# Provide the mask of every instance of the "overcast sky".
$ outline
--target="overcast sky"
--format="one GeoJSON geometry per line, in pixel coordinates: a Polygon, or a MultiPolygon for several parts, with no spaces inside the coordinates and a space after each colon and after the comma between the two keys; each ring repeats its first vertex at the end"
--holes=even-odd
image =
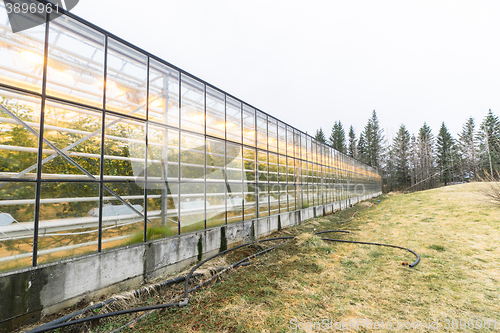
{"type": "Polygon", "coordinates": [[[436,135],[443,120],[455,137],[468,116],[473,116],[478,124],[490,108],[500,116],[500,1],[378,0],[280,1],[242,0],[115,1],[81,0],[73,12],[85,19],[189,72],[289,124],[313,135],[320,126],[329,134],[334,121],[340,120],[346,129],[352,124],[358,136],[375,108],[387,138],[392,138],[402,123],[414,134],[426,120],[436,135]]]}

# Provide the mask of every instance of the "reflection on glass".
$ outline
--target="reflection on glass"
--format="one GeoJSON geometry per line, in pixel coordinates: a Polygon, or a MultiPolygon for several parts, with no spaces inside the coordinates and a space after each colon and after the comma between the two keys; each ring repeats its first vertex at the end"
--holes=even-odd
{"type": "MultiPolygon", "coordinates": [[[[0,90],[0,157],[0,174],[2,178],[35,178],[37,169],[38,143],[38,137],[23,126],[26,125],[39,132],[40,110],[40,99],[0,90]]],[[[0,186],[6,186],[3,182],[0,186]]]]}
{"type": "MultiPolygon", "coordinates": [[[[102,223],[103,227],[102,234],[102,249],[106,249],[133,244],[139,243],[144,241],[144,225],[145,221],[144,210],[144,189],[133,182],[115,182],[113,183],[105,183],[104,196],[102,214],[102,223]]],[[[146,223],[151,224],[151,220],[146,223]]],[[[94,210],[92,214],[96,214],[94,210]]]]}
{"type": "Polygon", "coordinates": [[[159,123],[177,127],[179,126],[179,73],[171,68],[150,58],[149,87],[149,106],[148,119],[159,123]]]}
{"type": "Polygon", "coordinates": [[[243,188],[244,192],[244,220],[248,220],[256,218],[257,214],[256,197],[256,189],[255,184],[253,184],[245,183],[243,188]]]}
{"type": "Polygon", "coordinates": [[[269,210],[270,198],[267,184],[260,184],[258,187],[258,198],[259,196],[258,205],[258,216],[259,218],[264,217],[269,215],[269,210]]]}
{"type": "MultiPolygon", "coordinates": [[[[43,71],[44,51],[45,23],[26,30],[21,33],[13,33],[7,23],[8,19],[7,12],[3,2],[0,2],[0,37],[0,52],[1,56],[0,69],[0,83],[24,89],[30,91],[41,92],[41,87],[43,71]]],[[[15,15],[22,15],[21,12],[15,15]]]]}
{"type": "Polygon", "coordinates": [[[287,185],[288,195],[288,210],[291,211],[295,210],[296,208],[296,198],[295,185],[287,185]]]}
{"type": "Polygon", "coordinates": [[[287,192],[287,185],[280,185],[279,188],[279,212],[282,213],[288,211],[288,202],[289,198],[287,192]]]}
{"type": "Polygon", "coordinates": [[[52,20],[50,24],[47,76],[47,94],[86,105],[102,108],[103,104],[104,78],[104,42],[105,38],[103,34],[73,19],[68,17],[64,20],[60,19],[52,20]]]}
{"type": "Polygon", "coordinates": [[[242,149],[241,145],[239,145],[227,142],[226,145],[226,179],[229,181],[242,181],[242,149]]]}
{"type": "Polygon", "coordinates": [[[278,155],[278,171],[279,175],[278,178],[280,183],[286,183],[287,181],[287,167],[286,162],[287,158],[283,155],[278,155]]]}
{"type": "Polygon", "coordinates": [[[257,147],[261,149],[267,150],[268,148],[267,127],[267,115],[259,111],[256,112],[257,124],[257,147]]]}
{"type": "Polygon", "coordinates": [[[182,74],[181,79],[181,125],[182,129],[185,129],[200,133],[204,133],[205,123],[205,106],[204,102],[205,96],[205,86],[200,82],[192,78],[182,74]]]}
{"type": "Polygon", "coordinates": [[[10,182],[0,184],[0,272],[26,267],[32,264],[34,218],[35,194],[36,184],[25,182],[10,182]]]}
{"type": "Polygon", "coordinates": [[[228,140],[240,143],[242,142],[242,137],[241,133],[242,129],[241,125],[242,119],[241,103],[230,97],[226,97],[226,136],[227,140],[228,140]]]}
{"type": "Polygon", "coordinates": [[[243,107],[243,143],[246,145],[256,147],[256,135],[255,114],[255,110],[252,108],[244,104],[243,107]]]}
{"type": "Polygon", "coordinates": [[[268,155],[266,152],[262,151],[258,151],[258,181],[261,182],[267,182],[268,180],[268,155]]]}
{"type": "Polygon", "coordinates": [[[278,158],[277,154],[273,153],[269,153],[268,157],[269,173],[269,182],[277,182],[278,180],[278,158]]]}
{"type": "MultiPolygon", "coordinates": [[[[165,127],[149,124],[148,129],[148,182],[175,182],[179,180],[179,132],[165,127]]],[[[152,187],[150,186],[147,188],[159,188],[156,186],[152,187]]]]}
{"type": "Polygon", "coordinates": [[[142,118],[146,118],[147,76],[147,56],[136,51],[111,38],[108,41],[107,69],[106,88],[106,109],[120,113],[142,118]]]}
{"type": "Polygon", "coordinates": [[[242,221],[243,217],[243,207],[245,204],[245,197],[243,196],[242,187],[241,183],[227,183],[227,196],[226,200],[227,204],[227,223],[234,223],[242,221]]]}
{"type": "Polygon", "coordinates": [[[124,180],[144,182],[145,152],[145,124],[141,122],[115,116],[106,115],[106,123],[104,149],[104,179],[109,180],[124,180]]]}
{"type": "Polygon", "coordinates": [[[256,180],[255,174],[256,172],[256,154],[255,149],[243,147],[243,159],[244,177],[244,181],[247,182],[255,182],[256,180]]]}
{"type": "Polygon", "coordinates": [[[212,181],[225,181],[225,142],[221,140],[211,139],[207,138],[206,142],[206,179],[212,181]]]}
{"type": "MultiPolygon", "coordinates": [[[[58,152],[46,142],[44,142],[43,158],[45,162],[42,169],[44,179],[55,178],[70,178],[84,180],[88,180],[93,179],[88,174],[93,175],[95,179],[99,179],[100,169],[102,122],[102,113],[67,105],[52,103],[46,103],[44,123],[44,138],[61,151],[58,152]],[[73,161],[69,162],[68,158],[73,161]]],[[[104,158],[111,158],[109,155],[104,158]]]]}
{"type": "Polygon", "coordinates": [[[180,156],[180,167],[181,171],[180,175],[181,181],[190,179],[203,180],[205,172],[204,168],[205,142],[203,136],[194,135],[189,133],[181,132],[181,142],[180,147],[181,151],[180,156]]]}
{"type": "Polygon", "coordinates": [[[178,202],[178,195],[176,190],[178,186],[177,184],[174,185],[173,192],[170,188],[170,184],[158,183],[156,188],[149,188],[147,194],[148,205],[147,218],[152,222],[147,224],[147,241],[175,235],[178,233],[178,212],[176,203],[178,202]]]}
{"type": "Polygon", "coordinates": [[[225,184],[217,183],[207,183],[206,186],[207,210],[206,214],[207,228],[223,225],[226,223],[226,204],[225,200],[226,196],[226,188],[225,184]]]}
{"type": "Polygon", "coordinates": [[[268,117],[268,149],[273,152],[277,152],[278,141],[277,134],[277,120],[271,117],[268,117]]]}
{"type": "Polygon", "coordinates": [[[287,146],[286,135],[286,131],[285,124],[281,122],[278,121],[278,152],[281,154],[286,155],[287,151],[286,146],[287,146]]]}
{"type": "Polygon", "coordinates": [[[210,208],[212,208],[210,204],[205,202],[205,184],[201,182],[180,183],[180,186],[180,221],[180,227],[181,233],[191,232],[192,231],[201,230],[205,228],[205,203],[207,207],[207,215],[210,208]]]}
{"type": "Polygon", "coordinates": [[[222,93],[210,87],[205,88],[207,92],[206,101],[206,134],[220,138],[225,140],[225,95],[222,93]]]}
{"type": "MultiPolygon", "coordinates": [[[[98,247],[99,213],[99,183],[69,182],[52,182],[50,183],[42,183],[40,205],[40,213],[38,245],[38,263],[44,263],[97,251],[98,247]]],[[[103,217],[109,212],[110,206],[104,206],[103,211],[103,217]]],[[[116,206],[117,211],[124,208],[116,206]]],[[[109,223],[102,227],[110,227],[109,223]]]]}
{"type": "Polygon", "coordinates": [[[279,190],[280,186],[276,183],[272,183],[274,184],[269,184],[269,195],[270,211],[270,215],[274,215],[279,213],[279,194],[280,196],[279,190]]]}

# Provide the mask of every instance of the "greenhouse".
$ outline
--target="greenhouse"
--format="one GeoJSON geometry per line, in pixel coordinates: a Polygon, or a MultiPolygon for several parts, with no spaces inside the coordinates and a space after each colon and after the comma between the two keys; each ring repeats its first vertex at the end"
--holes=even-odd
{"type": "Polygon", "coordinates": [[[5,9],[0,5],[0,271],[4,272],[169,237],[377,193],[381,192],[381,179],[378,171],[335,150],[293,127],[176,67],[69,13],[36,27],[17,33],[11,33],[5,9]]]}

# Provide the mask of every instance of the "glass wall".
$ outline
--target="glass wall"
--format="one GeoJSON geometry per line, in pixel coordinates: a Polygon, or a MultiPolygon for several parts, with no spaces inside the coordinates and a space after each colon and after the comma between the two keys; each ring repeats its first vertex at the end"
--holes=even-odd
{"type": "Polygon", "coordinates": [[[71,14],[65,14],[49,23],[18,34],[12,33],[7,26],[6,10],[0,5],[0,192],[0,271],[6,271],[204,229],[268,216],[363,195],[380,192],[380,180],[377,171],[318,142],[306,134],[148,53],[108,34],[71,14]]]}

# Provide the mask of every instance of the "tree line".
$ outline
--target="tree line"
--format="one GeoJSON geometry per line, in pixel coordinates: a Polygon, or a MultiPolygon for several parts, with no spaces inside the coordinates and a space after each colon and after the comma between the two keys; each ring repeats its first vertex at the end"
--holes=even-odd
{"type": "Polygon", "coordinates": [[[316,139],[347,155],[378,169],[383,179],[384,191],[403,190],[423,190],[453,183],[469,182],[491,176],[497,176],[500,171],[500,121],[498,116],[490,110],[478,127],[473,117],[468,118],[463,124],[461,132],[454,138],[443,121],[436,136],[425,122],[416,134],[410,134],[405,125],[401,125],[396,135],[391,142],[385,138],[375,110],[362,131],[357,136],[351,124],[347,136],[341,121],[337,121],[333,124],[330,135],[327,139],[322,127],[316,131],[316,139]]]}

